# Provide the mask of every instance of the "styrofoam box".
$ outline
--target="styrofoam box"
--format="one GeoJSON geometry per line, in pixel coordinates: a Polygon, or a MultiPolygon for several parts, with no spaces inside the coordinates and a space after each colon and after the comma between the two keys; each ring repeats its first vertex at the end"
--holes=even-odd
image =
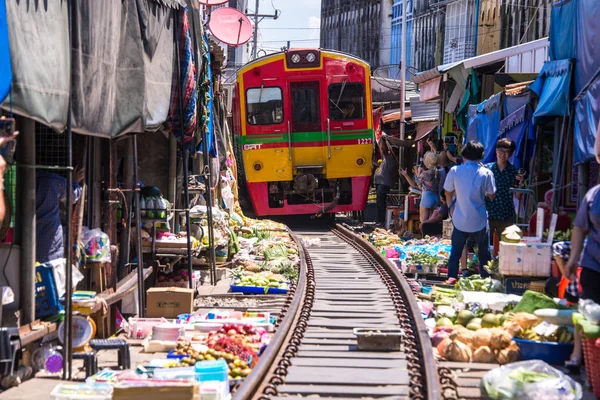
{"type": "Polygon", "coordinates": [[[519,244],[500,242],[499,255],[499,269],[502,274],[508,276],[521,276],[544,277],[549,277],[551,273],[552,245],[545,243],[517,243],[519,244]]]}

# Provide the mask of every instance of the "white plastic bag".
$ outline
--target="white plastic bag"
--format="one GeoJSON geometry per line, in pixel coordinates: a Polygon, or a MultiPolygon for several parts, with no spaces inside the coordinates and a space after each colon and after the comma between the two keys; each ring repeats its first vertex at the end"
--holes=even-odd
{"type": "MultiPolygon", "coordinates": [[[[65,294],[66,290],[66,259],[63,258],[59,259],[52,260],[44,264],[45,267],[53,267],[53,275],[56,287],[58,298],[60,298],[65,294]]],[[[73,267],[72,270],[72,280],[73,288],[75,288],[79,282],[83,280],[84,276],[77,268],[73,267]]]]}
{"type": "Polygon", "coordinates": [[[508,364],[492,370],[485,374],[481,381],[481,394],[491,399],[516,399],[531,400],[535,399],[554,400],[577,400],[583,397],[581,385],[555,368],[540,360],[532,360],[508,364]]]}
{"type": "Polygon", "coordinates": [[[580,313],[584,316],[586,320],[591,322],[596,325],[600,325],[600,305],[591,300],[584,300],[579,300],[579,305],[578,309],[580,313]]]}

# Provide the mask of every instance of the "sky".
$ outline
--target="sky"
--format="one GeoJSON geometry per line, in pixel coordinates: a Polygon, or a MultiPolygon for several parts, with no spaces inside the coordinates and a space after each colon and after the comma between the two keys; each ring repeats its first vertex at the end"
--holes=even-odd
{"type": "MultiPolygon", "coordinates": [[[[276,20],[265,18],[259,24],[259,50],[263,50],[268,53],[279,51],[286,43],[289,39],[291,48],[308,47],[319,47],[320,13],[321,0],[259,0],[259,14],[275,14],[274,8],[279,9],[281,13],[280,17],[276,20]]],[[[255,0],[249,0],[248,6],[250,14],[254,12],[255,4],[255,0]]],[[[265,54],[260,51],[259,56],[265,54]]]]}

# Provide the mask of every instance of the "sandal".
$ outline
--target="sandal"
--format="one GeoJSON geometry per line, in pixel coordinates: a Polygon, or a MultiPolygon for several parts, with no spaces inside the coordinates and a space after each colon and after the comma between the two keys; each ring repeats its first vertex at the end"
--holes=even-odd
{"type": "Polygon", "coordinates": [[[575,359],[571,359],[565,362],[565,368],[571,373],[577,373],[580,371],[581,365],[581,360],[575,359]]]}

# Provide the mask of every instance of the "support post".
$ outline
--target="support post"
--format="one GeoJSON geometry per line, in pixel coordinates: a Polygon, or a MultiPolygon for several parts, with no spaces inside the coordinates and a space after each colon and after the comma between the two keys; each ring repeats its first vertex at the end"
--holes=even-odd
{"type": "Polygon", "coordinates": [[[259,0],[256,0],[255,3],[254,27],[253,36],[253,46],[252,59],[256,59],[257,57],[258,45],[257,41],[258,37],[258,24],[259,4],[259,0]]]}
{"type": "MultiPolygon", "coordinates": [[[[19,204],[17,210],[19,216],[20,258],[21,269],[20,274],[20,321],[22,325],[32,323],[35,319],[35,273],[36,251],[36,173],[34,168],[17,168],[17,183],[19,204]]],[[[35,123],[33,119],[18,118],[18,128],[20,132],[17,149],[19,163],[30,165],[36,165],[36,154],[35,123]]]]}
{"type": "Polygon", "coordinates": [[[145,297],[143,263],[143,253],[141,235],[141,231],[140,192],[138,186],[138,160],[137,135],[134,135],[132,139],[133,155],[133,180],[135,216],[136,230],[137,263],[138,292],[139,314],[140,317],[145,317],[145,297]]]}
{"type": "MultiPolygon", "coordinates": [[[[72,294],[73,290],[72,275],[72,248],[73,234],[72,225],[73,195],[72,184],[73,180],[72,159],[72,136],[71,123],[72,125],[71,113],[69,112],[67,124],[66,138],[67,154],[67,166],[66,205],[66,231],[64,247],[66,261],[65,272],[65,317],[63,326],[65,330],[64,335],[64,339],[63,379],[68,380],[72,380],[72,294]]],[[[69,110],[71,109],[69,101],[69,110]]]]}
{"type": "MultiPolygon", "coordinates": [[[[401,63],[400,78],[401,82],[400,95],[400,139],[405,140],[405,131],[406,127],[405,116],[405,98],[406,62],[406,38],[407,34],[406,29],[406,21],[407,17],[406,6],[406,0],[402,0],[402,20],[401,29],[402,33],[401,52],[401,63]]],[[[404,147],[399,145],[399,168],[402,168],[404,163],[404,147]]],[[[399,189],[401,186],[401,182],[399,182],[399,189]]]]}

